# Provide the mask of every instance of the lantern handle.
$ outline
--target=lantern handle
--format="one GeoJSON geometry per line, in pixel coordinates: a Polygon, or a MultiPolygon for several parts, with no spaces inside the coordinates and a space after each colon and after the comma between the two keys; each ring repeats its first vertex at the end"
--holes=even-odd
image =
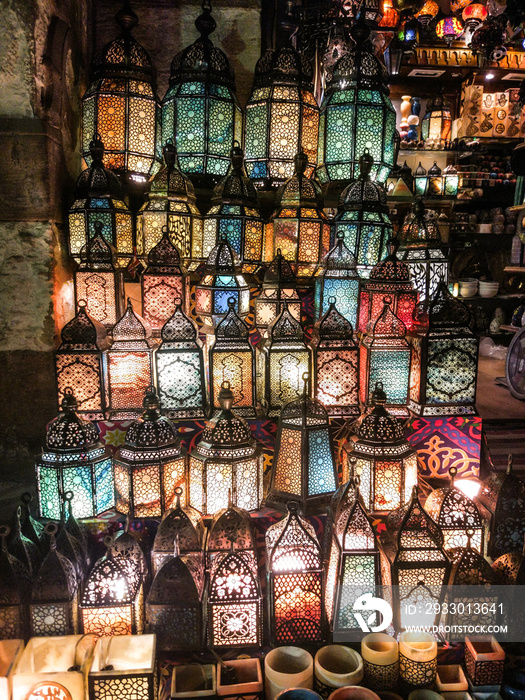
{"type": "Polygon", "coordinates": [[[44,529],[45,533],[49,536],[50,539],[49,546],[52,551],[56,551],[56,535],[59,529],[57,523],[53,522],[50,522],[45,525],[44,529]]]}
{"type": "Polygon", "coordinates": [[[9,526],[5,525],[1,525],[0,528],[0,538],[2,539],[2,543],[1,545],[3,554],[7,554],[7,538],[11,532],[11,528],[9,526]]]}
{"type": "Polygon", "coordinates": [[[180,509],[181,507],[181,497],[183,493],[183,489],[180,486],[175,488],[174,492],[176,497],[176,509],[180,509]]]}
{"type": "Polygon", "coordinates": [[[450,486],[451,488],[454,487],[454,480],[456,476],[458,471],[456,467],[451,467],[449,470],[450,482],[450,486]]]}
{"type": "Polygon", "coordinates": [[[68,672],[76,672],[80,671],[85,660],[87,654],[89,650],[84,654],[84,658],[81,664],[78,664],[77,657],[79,646],[83,640],[87,637],[92,637],[95,639],[95,633],[86,633],[81,636],[77,641],[75,645],[74,658],[74,665],[68,668],[68,672]]]}
{"type": "Polygon", "coordinates": [[[472,539],[475,533],[473,528],[469,528],[466,530],[467,544],[467,549],[471,549],[472,547],[472,539]]]}

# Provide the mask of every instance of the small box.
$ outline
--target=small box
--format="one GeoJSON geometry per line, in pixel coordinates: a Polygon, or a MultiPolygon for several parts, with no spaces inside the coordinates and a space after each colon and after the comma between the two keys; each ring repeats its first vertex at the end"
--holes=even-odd
{"type": "Polygon", "coordinates": [[[467,637],[465,639],[465,662],[468,674],[474,686],[497,686],[502,683],[503,677],[505,654],[502,648],[493,636],[467,637]]]}
{"type": "Polygon", "coordinates": [[[452,664],[450,665],[438,665],[437,669],[436,682],[437,689],[441,693],[455,693],[459,691],[468,691],[468,682],[462,667],[458,664],[452,664]]]}
{"type": "Polygon", "coordinates": [[[208,699],[215,697],[217,693],[216,676],[216,669],[214,664],[207,664],[203,665],[196,663],[184,665],[176,666],[173,668],[171,691],[171,698],[181,698],[198,700],[204,698],[208,699]]]}
{"type": "Polygon", "coordinates": [[[8,700],[11,698],[12,686],[12,677],[19,659],[24,649],[24,644],[23,640],[18,639],[0,640],[0,698],[3,700],[8,700]]]}
{"type": "Polygon", "coordinates": [[[237,675],[237,683],[223,685],[223,670],[220,664],[217,667],[217,695],[228,700],[262,700],[263,694],[263,682],[261,666],[259,658],[250,658],[246,659],[241,659],[225,661],[226,666],[235,668],[237,675]]]}

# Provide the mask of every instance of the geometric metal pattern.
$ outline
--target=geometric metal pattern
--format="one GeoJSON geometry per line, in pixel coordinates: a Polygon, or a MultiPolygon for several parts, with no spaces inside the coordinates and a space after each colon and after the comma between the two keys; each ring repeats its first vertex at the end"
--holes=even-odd
{"type": "Polygon", "coordinates": [[[340,314],[356,328],[360,285],[360,280],[356,267],[356,260],[344,243],[344,234],[340,231],[337,235],[336,243],[321,263],[321,269],[317,272],[315,282],[315,316],[318,320],[327,312],[331,298],[335,296],[335,303],[340,314]]]}
{"type": "Polygon", "coordinates": [[[421,687],[432,684],[435,679],[437,670],[437,657],[428,661],[417,661],[407,657],[400,652],[399,655],[399,671],[401,676],[410,686],[421,687]]]}

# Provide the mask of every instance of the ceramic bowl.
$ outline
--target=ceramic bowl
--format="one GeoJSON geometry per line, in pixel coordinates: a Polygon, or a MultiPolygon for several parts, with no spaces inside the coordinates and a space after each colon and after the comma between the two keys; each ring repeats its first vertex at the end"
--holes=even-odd
{"type": "Polygon", "coordinates": [[[497,295],[499,290],[499,282],[493,282],[479,281],[479,295],[482,297],[493,297],[497,295]]]}

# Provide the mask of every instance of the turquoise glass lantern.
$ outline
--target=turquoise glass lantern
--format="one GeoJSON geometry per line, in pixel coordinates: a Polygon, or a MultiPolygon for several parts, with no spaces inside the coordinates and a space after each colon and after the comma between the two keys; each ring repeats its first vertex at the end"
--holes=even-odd
{"type": "Polygon", "coordinates": [[[368,152],[360,157],[360,177],[342,191],[338,212],[332,223],[333,234],[335,239],[342,232],[345,244],[357,261],[357,268],[361,277],[368,277],[374,266],[387,254],[387,242],[393,232],[393,227],[389,217],[389,212],[386,200],[386,192],[381,184],[370,181],[370,172],[373,165],[372,157],[368,152]]]}
{"type": "Polygon", "coordinates": [[[357,318],[360,284],[360,280],[356,267],[356,260],[345,244],[343,232],[339,231],[335,245],[324,258],[315,280],[315,318],[320,319],[327,311],[330,305],[330,299],[335,297],[335,304],[339,313],[355,327],[357,323],[357,318]]]}
{"type": "Polygon", "coordinates": [[[230,162],[230,152],[236,141],[242,142],[242,114],[235,93],[234,77],[226,55],[211,42],[209,35],[216,29],[216,23],[211,14],[211,3],[207,0],[202,3],[202,13],[194,23],[200,35],[195,42],[175,55],[172,62],[169,86],[162,104],[162,140],[172,139],[176,146],[181,170],[188,175],[196,186],[210,187],[227,173],[230,162]]]}
{"type": "Polygon", "coordinates": [[[317,173],[321,183],[349,181],[360,176],[360,157],[367,148],[373,160],[371,171],[372,179],[384,184],[395,162],[395,146],[396,114],[389,97],[387,72],[383,63],[375,55],[369,38],[370,29],[359,22],[351,31],[355,44],[347,54],[341,57],[334,67],[332,81],[328,84],[321,108],[319,129],[318,164],[317,173]]]}
{"type": "Polygon", "coordinates": [[[414,172],[414,188],[415,194],[424,197],[427,192],[429,184],[427,169],[426,170],[420,161],[418,166],[414,172]]]}

